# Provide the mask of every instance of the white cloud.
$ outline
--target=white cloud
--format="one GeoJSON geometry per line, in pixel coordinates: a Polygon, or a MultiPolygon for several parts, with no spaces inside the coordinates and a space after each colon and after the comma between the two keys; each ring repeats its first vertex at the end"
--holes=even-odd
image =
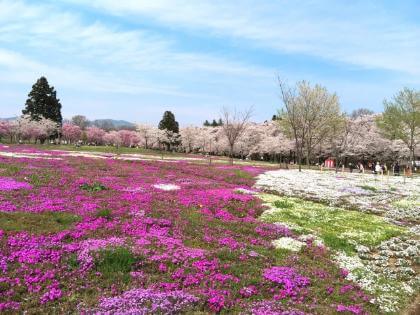
{"type": "MultiPolygon", "coordinates": [[[[380,4],[360,2],[309,1],[297,2],[291,1],[269,2],[249,0],[243,1],[200,0],[196,1],[180,0],[162,0],[146,1],[124,0],[117,1],[109,0],[91,0],[88,5],[111,14],[136,17],[136,19],[147,18],[174,28],[180,27],[194,31],[204,30],[217,36],[225,36],[247,40],[252,44],[288,53],[300,53],[365,67],[399,71],[412,75],[420,75],[420,59],[417,54],[420,49],[420,26],[407,21],[396,13],[383,10],[380,4]]],[[[79,0],[74,0],[70,2],[83,3],[79,0]]]]}
{"type": "Polygon", "coordinates": [[[362,67],[398,71],[392,76],[398,77],[397,90],[402,82],[419,84],[420,60],[416,55],[419,50],[419,27],[394,18],[393,13],[376,11],[371,5],[363,3],[363,7],[357,4],[305,2],[298,5],[291,1],[282,1],[160,0],[146,1],[106,0],[96,1],[64,0],[66,4],[55,1],[34,2],[21,0],[0,0],[0,80],[3,92],[10,86],[16,93],[15,101],[11,95],[9,104],[20,104],[31,86],[40,75],[45,75],[59,90],[59,95],[66,99],[65,110],[72,114],[90,110],[89,115],[124,115],[126,119],[131,117],[129,111],[157,116],[165,106],[174,108],[191,121],[208,118],[210,112],[218,113],[218,106],[233,105],[246,107],[253,104],[258,108],[258,119],[266,119],[279,105],[274,77],[277,71],[292,81],[305,78],[326,84],[345,96],[345,101],[370,106],[374,101],[378,107],[387,90],[394,89],[393,82],[384,87],[383,82],[371,81],[355,82],[354,78],[344,79],[292,61],[284,70],[259,65],[266,61],[241,61],[234,49],[250,48],[255,50],[254,58],[264,57],[267,50],[272,57],[277,54],[287,62],[287,54],[310,56],[340,63],[343,68],[362,67]],[[188,38],[205,41],[214,35],[219,44],[226,39],[231,57],[212,49],[199,53],[178,37],[180,32],[188,38]],[[361,91],[368,95],[359,96],[361,91]]]}
{"type": "Polygon", "coordinates": [[[31,5],[18,1],[1,1],[0,6],[1,17],[0,28],[0,42],[11,44],[20,43],[42,56],[43,51],[51,55],[56,55],[55,62],[69,58],[74,59],[78,58],[80,63],[87,63],[90,67],[95,66],[109,67],[124,72],[140,71],[149,72],[163,70],[167,73],[194,72],[201,71],[209,73],[221,73],[229,75],[241,75],[266,76],[270,73],[264,69],[246,65],[230,60],[206,54],[198,54],[178,51],[174,49],[172,41],[158,37],[143,30],[128,31],[105,25],[99,22],[85,23],[79,16],[59,10],[50,5],[31,5]]]}

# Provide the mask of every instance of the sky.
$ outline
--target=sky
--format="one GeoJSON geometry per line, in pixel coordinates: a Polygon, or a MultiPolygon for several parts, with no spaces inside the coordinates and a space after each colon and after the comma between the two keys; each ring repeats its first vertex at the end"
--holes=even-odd
{"type": "Polygon", "coordinates": [[[347,112],[363,107],[378,112],[382,110],[384,98],[388,99],[405,86],[420,88],[420,1],[356,1],[209,0],[86,0],[40,1],[0,0],[0,118],[20,115],[31,87],[40,76],[45,76],[56,89],[62,104],[62,112],[65,119],[80,113],[91,119],[109,118],[155,124],[160,120],[165,110],[171,110],[181,125],[200,124],[206,119],[219,118],[222,107],[243,110],[253,106],[253,121],[263,121],[272,117],[281,106],[277,81],[277,76],[291,84],[303,80],[322,85],[339,96],[341,107],[347,112]]]}

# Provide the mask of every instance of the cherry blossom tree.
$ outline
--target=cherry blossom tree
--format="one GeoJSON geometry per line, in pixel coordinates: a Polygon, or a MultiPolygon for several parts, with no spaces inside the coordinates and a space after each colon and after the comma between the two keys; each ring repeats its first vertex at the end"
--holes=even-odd
{"type": "Polygon", "coordinates": [[[138,124],[137,127],[138,134],[140,142],[138,143],[140,144],[146,149],[152,148],[156,147],[158,140],[159,129],[156,127],[146,124],[138,124]]]}
{"type": "Polygon", "coordinates": [[[102,139],[106,145],[112,145],[117,147],[117,148],[121,146],[122,142],[122,140],[119,132],[117,131],[109,131],[111,132],[107,132],[102,138],[102,139]]]}
{"type": "Polygon", "coordinates": [[[376,115],[364,115],[352,120],[349,127],[348,141],[347,146],[341,155],[356,158],[364,161],[368,160],[372,161],[376,160],[392,158],[393,153],[389,150],[393,142],[383,137],[376,125],[375,121],[376,119],[376,115]]]}
{"type": "Polygon", "coordinates": [[[118,133],[121,140],[121,144],[126,147],[131,147],[137,145],[140,141],[139,135],[134,131],[128,130],[119,130],[118,133]]]}
{"type": "Polygon", "coordinates": [[[93,126],[91,127],[87,127],[86,130],[86,136],[87,140],[89,143],[93,143],[97,145],[99,145],[103,143],[103,138],[106,133],[105,131],[97,127],[93,126]]]}
{"type": "Polygon", "coordinates": [[[82,131],[80,127],[74,124],[70,123],[64,123],[61,130],[62,135],[65,140],[69,143],[73,143],[81,139],[82,135],[82,131]]]}
{"type": "Polygon", "coordinates": [[[261,131],[259,142],[254,145],[250,150],[250,155],[255,156],[262,157],[267,156],[272,160],[277,155],[281,163],[284,159],[284,157],[289,157],[287,159],[288,163],[290,158],[290,153],[294,148],[293,141],[289,140],[280,128],[279,124],[275,121],[270,121],[258,125],[258,127],[261,131]]]}
{"type": "Polygon", "coordinates": [[[181,128],[180,133],[180,137],[182,145],[184,151],[188,153],[194,151],[197,147],[197,142],[199,134],[202,128],[190,126],[183,128],[181,128]]]}
{"type": "Polygon", "coordinates": [[[10,142],[13,142],[13,137],[15,136],[16,132],[16,121],[0,120],[0,140],[4,137],[5,137],[9,138],[10,142]]]}
{"type": "Polygon", "coordinates": [[[247,124],[252,114],[252,108],[249,109],[242,112],[236,110],[230,111],[225,107],[222,111],[222,120],[223,124],[221,127],[229,145],[229,151],[230,163],[233,164],[233,160],[234,148],[235,145],[239,139],[244,133],[247,127],[247,124]]]}
{"type": "Polygon", "coordinates": [[[48,138],[56,133],[58,129],[58,124],[52,120],[41,117],[37,118],[40,120],[33,120],[29,115],[25,115],[17,119],[16,124],[17,131],[17,135],[19,139],[31,141],[32,140],[36,142],[39,140],[42,143],[48,138]]]}

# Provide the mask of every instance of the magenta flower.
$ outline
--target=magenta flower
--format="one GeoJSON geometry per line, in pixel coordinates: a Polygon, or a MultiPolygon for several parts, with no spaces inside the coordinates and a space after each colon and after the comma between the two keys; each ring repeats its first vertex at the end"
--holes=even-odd
{"type": "Polygon", "coordinates": [[[4,177],[0,177],[0,190],[6,191],[24,189],[32,189],[32,186],[29,184],[25,182],[20,182],[15,180],[11,178],[4,177]]]}

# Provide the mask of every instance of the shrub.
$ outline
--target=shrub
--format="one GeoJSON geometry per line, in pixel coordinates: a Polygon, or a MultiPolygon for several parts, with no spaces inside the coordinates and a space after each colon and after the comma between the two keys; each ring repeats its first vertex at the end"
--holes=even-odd
{"type": "Polygon", "coordinates": [[[109,189],[102,184],[98,182],[94,182],[96,183],[90,184],[92,185],[85,183],[81,185],[80,186],[81,189],[87,191],[91,192],[95,192],[109,189]]]}
{"type": "Polygon", "coordinates": [[[131,271],[132,267],[136,260],[132,252],[128,248],[124,247],[115,247],[117,248],[112,248],[101,250],[95,264],[97,270],[102,273],[107,274],[119,272],[123,273],[127,273],[131,271]]]}
{"type": "Polygon", "coordinates": [[[96,213],[96,217],[99,218],[103,218],[107,220],[110,220],[112,217],[112,211],[109,209],[101,209],[96,213]]]}
{"type": "Polygon", "coordinates": [[[274,202],[274,206],[278,208],[289,209],[289,208],[293,208],[294,205],[293,202],[290,201],[286,199],[282,200],[278,200],[274,202]]]}

